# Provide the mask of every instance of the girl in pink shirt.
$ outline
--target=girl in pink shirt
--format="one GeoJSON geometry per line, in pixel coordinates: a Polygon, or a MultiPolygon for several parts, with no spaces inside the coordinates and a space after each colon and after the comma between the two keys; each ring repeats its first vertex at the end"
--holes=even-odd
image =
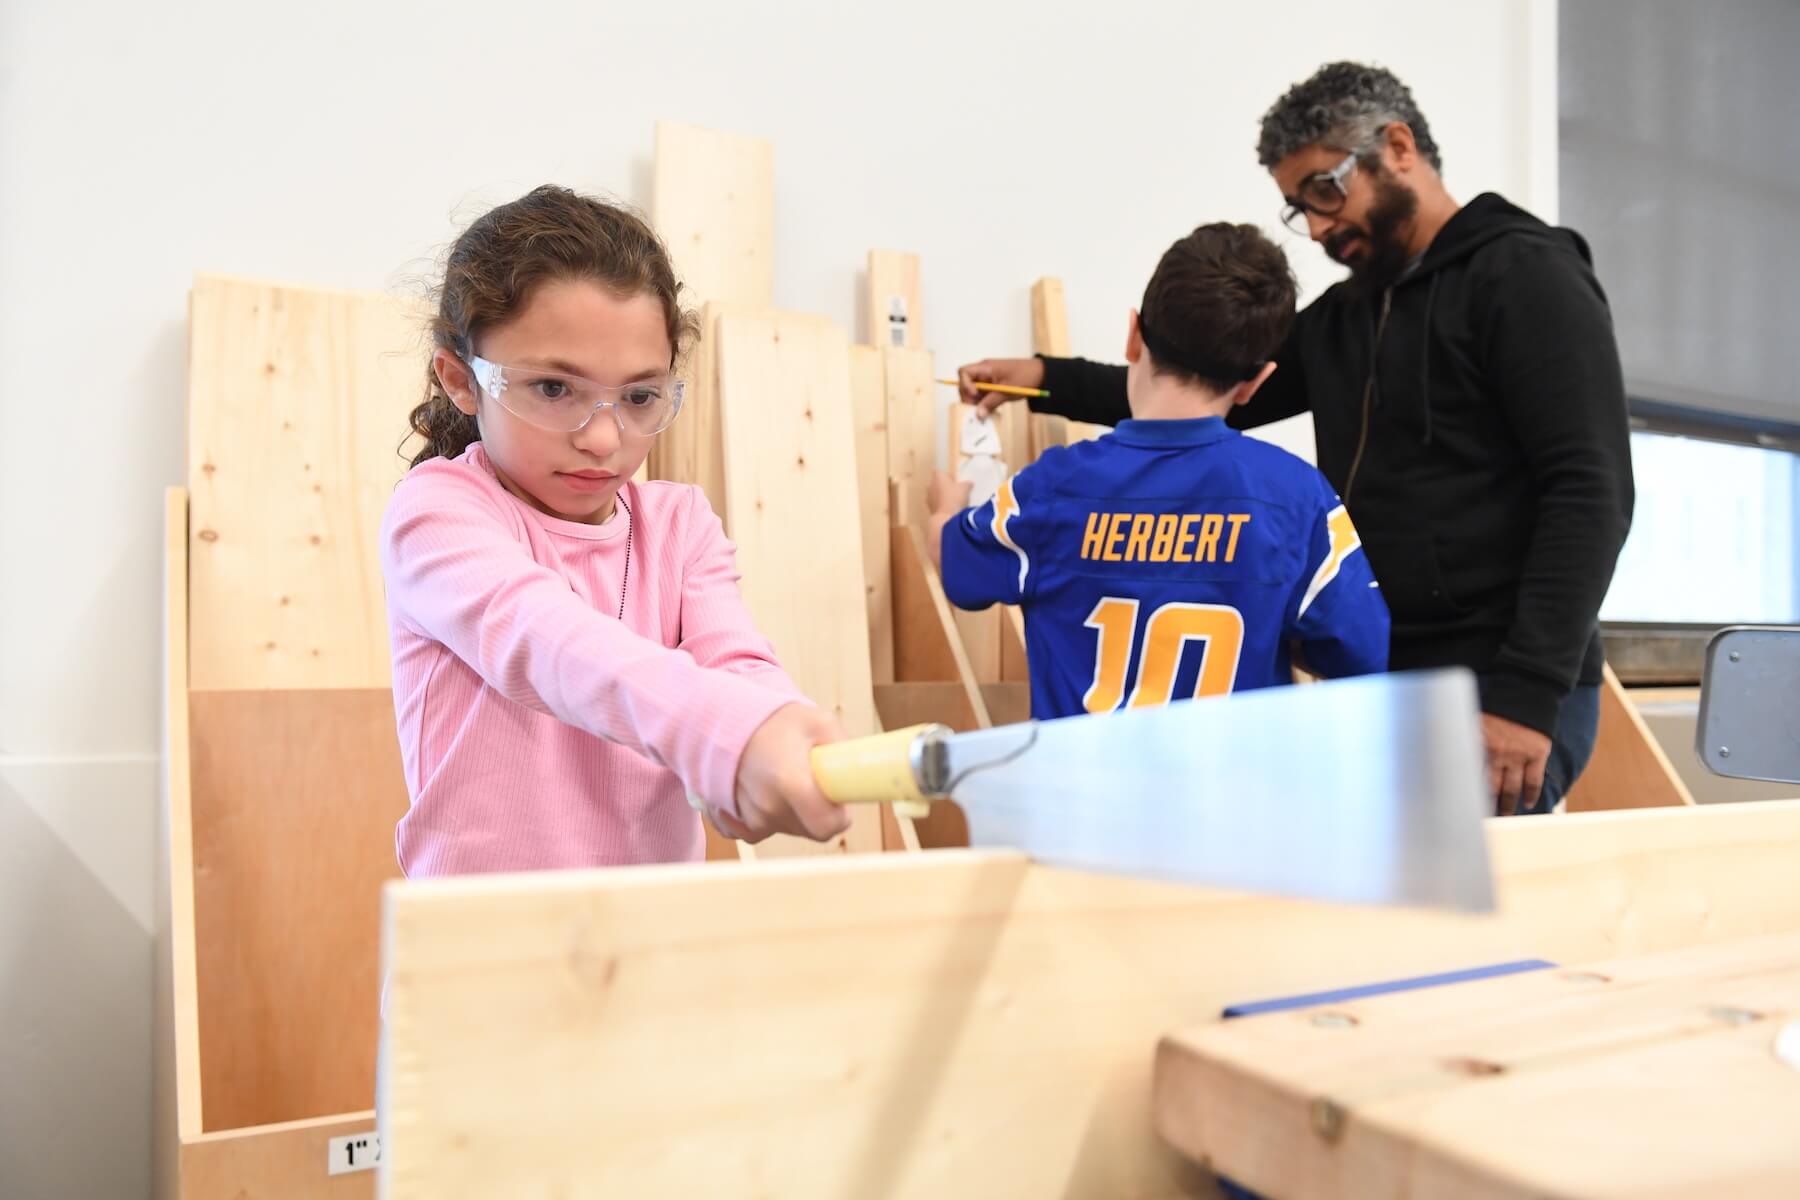
{"type": "Polygon", "coordinates": [[[426,400],[411,415],[424,446],[388,504],[381,530],[398,728],[411,804],[395,835],[400,864],[408,876],[701,859],[705,840],[689,793],[723,834],[754,841],[780,831],[826,840],[847,828],[848,817],[817,790],[807,758],[812,747],[843,736],[836,719],[808,704],[782,670],[741,602],[732,546],[699,489],[670,483],[631,483],[656,434],[678,416],[682,392],[671,371],[694,332],[665,249],[653,231],[631,212],[548,185],[479,218],[452,246],[435,321],[426,400]]]}

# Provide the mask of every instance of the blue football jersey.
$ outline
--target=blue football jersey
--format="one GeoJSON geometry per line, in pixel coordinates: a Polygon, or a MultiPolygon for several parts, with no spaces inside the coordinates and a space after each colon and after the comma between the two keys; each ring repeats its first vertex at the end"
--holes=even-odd
{"type": "Polygon", "coordinates": [[[958,515],[942,532],[943,585],[950,602],[969,610],[1007,602],[1023,608],[1034,718],[1053,718],[1291,683],[1293,648],[1309,671],[1331,677],[1381,672],[1388,663],[1389,615],[1346,509],[1317,468],[1278,448],[1232,431],[1221,419],[1125,421],[1103,438],[1049,451],[1005,483],[991,502],[958,515]]]}

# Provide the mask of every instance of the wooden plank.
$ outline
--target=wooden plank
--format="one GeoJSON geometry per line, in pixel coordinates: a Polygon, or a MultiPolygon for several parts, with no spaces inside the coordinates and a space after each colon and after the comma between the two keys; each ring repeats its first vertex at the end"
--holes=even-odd
{"type": "Polygon", "coordinates": [[[1030,699],[1029,684],[1020,682],[982,683],[980,690],[991,719],[995,725],[1001,725],[1021,723],[1030,719],[1030,699]]]}
{"type": "MultiPolygon", "coordinates": [[[[851,736],[878,732],[870,673],[868,615],[862,582],[862,553],[847,341],[842,331],[822,317],[748,312],[723,312],[716,323],[728,521],[737,548],[745,602],[792,678],[814,702],[837,713],[851,736]]],[[[880,813],[864,811],[839,843],[823,848],[802,839],[778,838],[761,845],[762,856],[835,849],[880,850],[880,813]]]]}
{"type": "Polygon", "coordinates": [[[1692,806],[1695,800],[1610,666],[1606,666],[1601,691],[1600,723],[1594,752],[1586,768],[1566,798],[1567,812],[1665,806],[1692,806]]]}
{"type": "Polygon", "coordinates": [[[771,141],[669,121],[656,122],[652,222],[666,244],[683,287],[683,303],[734,302],[766,307],[773,304],[773,251],[774,233],[773,147],[771,141]]]}
{"type": "Polygon", "coordinates": [[[1360,1196],[1447,1195],[1494,1198],[1614,1196],[1792,1196],[1800,1176],[1800,1072],[1768,1052],[1776,1028],[1800,1011],[1800,931],[1557,970],[1542,971],[1203,1026],[1163,1040],[1155,1072],[1158,1129],[1178,1148],[1259,1192],[1302,1200],[1360,1196]]]}
{"type": "Polygon", "coordinates": [[[405,466],[396,449],[422,389],[421,313],[385,295],[307,289],[200,274],[194,281],[190,305],[188,480],[190,512],[191,681],[194,688],[388,687],[390,666],[377,533],[381,513],[405,466]]]}
{"type": "Polygon", "coordinates": [[[304,1120],[201,1135],[182,1144],[180,1152],[183,1200],[280,1200],[287,1197],[318,1197],[322,1200],[371,1200],[376,1194],[376,1171],[329,1175],[327,1169],[329,1141],[334,1138],[369,1132],[376,1126],[373,1109],[304,1120]]]}
{"type": "Polygon", "coordinates": [[[1029,683],[1029,676],[1027,647],[1022,611],[1016,606],[1002,606],[1001,653],[1001,681],[1007,682],[1029,683]]]}
{"type": "MultiPolygon", "coordinates": [[[[997,430],[976,419],[973,408],[954,402],[946,407],[951,473],[960,480],[974,484],[971,504],[986,504],[1005,475],[1004,464],[995,451],[1001,449],[997,430]]],[[[953,607],[953,618],[977,683],[996,683],[1002,678],[1002,611],[997,605],[984,610],[971,611],[953,607]]]]}
{"type": "Polygon", "coordinates": [[[883,360],[886,391],[889,465],[888,477],[906,485],[907,507],[892,510],[894,524],[908,523],[923,528],[927,517],[925,502],[927,486],[938,461],[936,431],[937,406],[934,400],[933,355],[927,350],[883,349],[883,360]]]}
{"type": "Polygon", "coordinates": [[[184,487],[169,487],[164,494],[164,573],[163,778],[160,785],[157,857],[157,924],[155,942],[153,1081],[153,1187],[158,1200],[174,1200],[179,1188],[179,1145],[182,1137],[198,1135],[201,1127],[198,1005],[195,963],[187,688],[187,495],[184,487]]]}
{"type": "Polygon", "coordinates": [[[698,310],[702,333],[680,371],[688,386],[682,414],[655,441],[645,466],[651,478],[700,486],[717,514],[725,515],[723,452],[719,422],[715,343],[717,315],[732,304],[767,309],[773,301],[773,149],[770,141],[661,120],[656,125],[652,223],[668,247],[682,286],[682,303],[698,310]]]}
{"type": "Polygon", "coordinates": [[[868,252],[867,273],[867,317],[866,339],[869,346],[920,349],[925,347],[919,256],[915,254],[891,250],[872,249],[868,252]]]}
{"type": "Polygon", "coordinates": [[[354,1110],[372,1101],[379,998],[377,925],[379,886],[397,874],[393,828],[408,806],[388,689],[331,689],[312,691],[217,691],[192,693],[192,851],[203,1130],[215,1131],[354,1110]]]}
{"type": "Polygon", "coordinates": [[[892,531],[896,672],[897,682],[955,682],[969,689],[974,710],[986,717],[977,690],[979,684],[954,624],[953,609],[944,595],[940,579],[929,561],[921,533],[916,527],[897,527],[892,531]]]}
{"type": "Polygon", "coordinates": [[[710,302],[699,309],[700,336],[679,370],[687,386],[682,410],[670,426],[657,435],[645,464],[651,479],[695,485],[703,491],[715,513],[726,519],[725,471],[720,410],[717,347],[717,326],[720,313],[733,306],[710,302]]]}
{"type": "Polygon", "coordinates": [[[1800,923],[1791,866],[1800,852],[1800,802],[1490,822],[1504,908],[1493,918],[1339,907],[1129,881],[1035,867],[1016,854],[963,851],[737,866],[673,866],[397,885],[389,891],[385,932],[391,973],[384,1145],[392,1200],[548,1193],[827,1196],[1050,1195],[1071,1198],[1199,1194],[1208,1181],[1153,1135],[1149,1049],[1163,1032],[1201,1022],[1236,1001],[1534,956],[1567,962],[1680,948],[1800,923]]]}
{"type": "MultiPolygon", "coordinates": [[[[1070,357],[1074,354],[1069,333],[1064,288],[1060,279],[1045,276],[1034,283],[1031,296],[1034,352],[1054,357],[1070,357]]],[[[1070,445],[1102,436],[1110,431],[1107,427],[1066,420],[1060,417],[1033,414],[1030,418],[1028,453],[1033,461],[1049,446],[1070,445]]]]}
{"type": "Polygon", "coordinates": [[[859,510],[861,518],[864,581],[870,632],[871,679],[875,685],[894,682],[890,551],[889,544],[891,526],[885,379],[881,352],[871,346],[849,347],[855,436],[859,510]]]}
{"type": "MultiPolygon", "coordinates": [[[[1059,278],[1043,277],[1034,282],[1031,291],[1032,338],[1034,353],[1052,357],[1071,357],[1073,353],[1068,326],[1063,285],[1059,278]]],[[[1028,455],[1033,462],[1046,448],[1067,444],[1068,422],[1062,417],[1032,413],[1028,421],[1028,455]]]]}

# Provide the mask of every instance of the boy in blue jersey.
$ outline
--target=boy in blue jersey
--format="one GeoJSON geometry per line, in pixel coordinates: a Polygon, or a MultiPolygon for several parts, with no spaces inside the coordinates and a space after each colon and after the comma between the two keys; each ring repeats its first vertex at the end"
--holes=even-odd
{"type": "Polygon", "coordinates": [[[940,472],[931,487],[929,539],[949,600],[966,610],[1013,602],[1023,608],[1034,718],[1053,718],[1290,683],[1295,651],[1306,669],[1331,678],[1386,670],[1390,618],[1345,508],[1318,470],[1297,457],[1228,428],[1223,418],[1267,380],[1294,315],[1295,284],[1285,256],[1252,225],[1213,224],[1197,229],[1164,254],[1129,325],[1126,351],[1131,418],[1100,439],[1047,451],[980,508],[962,509],[968,490],[940,472]]]}

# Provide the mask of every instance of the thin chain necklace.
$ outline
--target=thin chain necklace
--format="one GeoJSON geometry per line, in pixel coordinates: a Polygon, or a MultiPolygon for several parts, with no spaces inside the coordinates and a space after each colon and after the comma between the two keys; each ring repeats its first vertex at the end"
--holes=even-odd
{"type": "Polygon", "coordinates": [[[627,534],[626,551],[618,614],[618,620],[623,621],[626,591],[628,587],[631,561],[633,528],[635,524],[630,506],[626,502],[622,489],[616,496],[617,501],[624,508],[627,519],[627,534]]]}

